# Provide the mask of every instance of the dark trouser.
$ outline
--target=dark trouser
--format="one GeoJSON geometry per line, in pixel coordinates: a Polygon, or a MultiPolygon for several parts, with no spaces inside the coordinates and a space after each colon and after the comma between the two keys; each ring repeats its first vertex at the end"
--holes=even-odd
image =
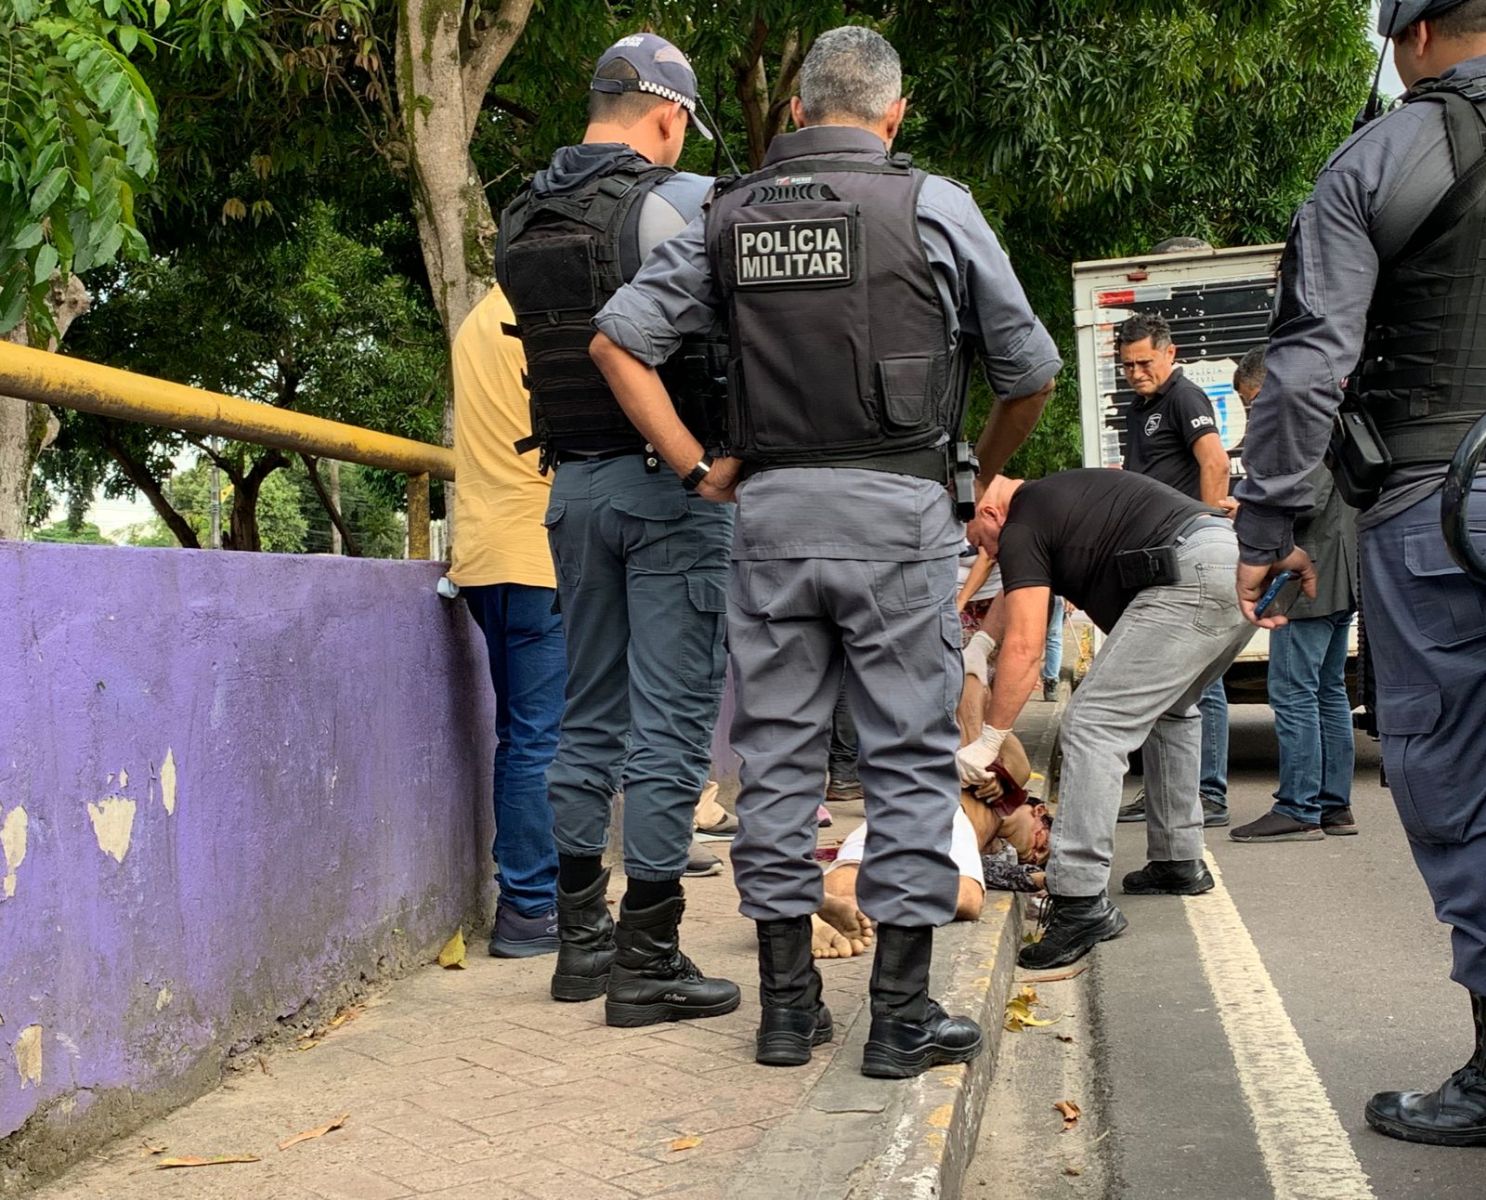
{"type": "MultiPolygon", "coordinates": [[[[1486,994],[1486,685],[1486,588],[1465,577],[1449,556],[1440,528],[1440,498],[1437,494],[1360,534],[1364,618],[1377,681],[1377,717],[1388,781],[1418,867],[1433,898],[1437,918],[1452,927],[1453,978],[1477,994],[1486,994]]],[[[1486,547],[1486,482],[1477,480],[1472,497],[1472,540],[1486,547]]]]}
{"type": "Polygon", "coordinates": [[[554,909],[557,864],[552,811],[548,801],[546,774],[557,748],[563,705],[566,664],[561,623],[553,611],[554,590],[517,584],[465,586],[460,593],[485,636],[497,706],[493,796],[495,831],[493,853],[499,869],[500,901],[526,916],[539,916],[554,909]]]}
{"type": "Polygon", "coordinates": [[[829,780],[836,785],[858,784],[859,780],[857,760],[858,756],[858,741],[856,727],[852,717],[847,695],[846,678],[844,673],[832,717],[829,747],[829,780]]]}
{"type": "Polygon", "coordinates": [[[639,455],[589,462],[569,462],[558,466],[546,521],[556,566],[568,655],[568,682],[560,745],[548,778],[558,848],[563,854],[596,858],[606,849],[613,794],[623,789],[625,865],[631,879],[665,881],[681,878],[691,844],[693,811],[711,762],[711,742],[724,684],[725,658],[723,639],[733,508],[688,495],[668,468],[648,474],[639,455]]]}
{"type": "Polygon", "coordinates": [[[737,811],[741,827],[731,852],[743,915],[758,920],[777,920],[814,913],[822,900],[822,876],[813,855],[828,731],[845,662],[848,700],[857,726],[869,832],[857,886],[858,904],[878,923],[918,927],[945,924],[954,916],[958,871],[948,853],[960,789],[954,756],[960,739],[954,717],[962,679],[958,620],[953,607],[955,557],[918,563],[799,559],[736,562],[730,586],[728,628],[737,703],[731,741],[742,762],[737,811]]]}

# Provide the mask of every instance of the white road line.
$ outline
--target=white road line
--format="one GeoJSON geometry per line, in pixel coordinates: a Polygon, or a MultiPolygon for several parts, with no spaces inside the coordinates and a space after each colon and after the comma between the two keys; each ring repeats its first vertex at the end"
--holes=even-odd
{"type": "Polygon", "coordinates": [[[1231,1051],[1276,1200],[1373,1200],[1374,1194],[1346,1133],[1214,861],[1209,854],[1207,861],[1218,883],[1212,892],[1185,900],[1185,910],[1231,1051]]]}

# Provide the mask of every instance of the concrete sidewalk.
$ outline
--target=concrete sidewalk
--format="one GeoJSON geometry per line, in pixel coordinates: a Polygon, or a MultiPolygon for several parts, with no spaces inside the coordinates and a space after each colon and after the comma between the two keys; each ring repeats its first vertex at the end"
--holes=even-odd
{"type": "MultiPolygon", "coordinates": [[[[483,930],[471,937],[466,970],[427,968],[375,992],[358,1013],[304,1050],[288,1045],[240,1060],[221,1088],[91,1157],[34,1195],[39,1200],[105,1197],[109,1200],[386,1200],[417,1195],[452,1200],[625,1200],[630,1197],[956,1195],[995,1058],[992,1047],[973,1068],[941,1068],[906,1084],[865,1080],[858,1069],[866,1027],[867,958],[820,963],[839,1033],[804,1069],[766,1069],[752,1062],[758,1011],[754,927],[738,915],[730,872],[689,882],[682,945],[704,970],[742,983],[744,1003],[734,1014],[705,1021],[621,1030],[603,1025],[603,1003],[556,1004],[546,995],[552,959],[496,960],[486,957],[483,930]],[[252,1155],[259,1161],[166,1170],[154,1165],[164,1156],[252,1155]],[[280,1152],[277,1143],[343,1115],[344,1127],[280,1152]]],[[[990,893],[982,921],[942,932],[936,950],[935,991],[955,1010],[981,1016],[994,1047],[1019,927],[1018,911],[1005,893],[990,893]]],[[[1031,704],[1027,741],[1035,769],[1046,774],[1058,706],[1031,704]]],[[[833,845],[862,820],[859,804],[833,806],[837,822],[820,839],[833,845]]],[[[616,877],[609,894],[616,905],[624,884],[616,877]]],[[[727,842],[710,847],[726,860],[727,842]]]]}

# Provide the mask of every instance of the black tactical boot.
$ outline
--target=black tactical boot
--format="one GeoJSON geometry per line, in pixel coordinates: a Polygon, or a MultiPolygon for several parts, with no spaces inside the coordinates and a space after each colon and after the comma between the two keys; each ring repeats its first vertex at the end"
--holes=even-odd
{"type": "Polygon", "coordinates": [[[830,1042],[834,1032],[831,1014],[821,999],[823,982],[813,962],[811,921],[808,915],[796,918],[757,922],[759,953],[761,1019],[756,1041],[756,1061],[762,1065],[797,1066],[810,1062],[812,1047],[830,1042]]]}
{"type": "Polygon", "coordinates": [[[937,1065],[968,1062],[982,1049],[982,1031],[975,1021],[962,1017],[950,1017],[928,994],[933,928],[879,925],[877,946],[870,986],[872,1020],[861,1066],[864,1075],[880,1078],[909,1078],[937,1065]]]}
{"type": "Polygon", "coordinates": [[[1197,895],[1212,890],[1215,885],[1215,880],[1203,861],[1199,860],[1151,861],[1143,868],[1128,873],[1123,877],[1122,886],[1125,893],[1136,895],[1170,894],[1175,895],[1197,895]]]}
{"type": "Polygon", "coordinates": [[[1486,1146],[1486,996],[1470,993],[1476,1036],[1476,1050],[1469,1062],[1432,1092],[1382,1092],[1373,1096],[1366,1106],[1365,1115],[1367,1123],[1380,1133],[1406,1141],[1447,1146],[1486,1146]]]}
{"type": "Polygon", "coordinates": [[[740,989],[731,981],[706,978],[689,958],[679,951],[678,928],[684,908],[684,897],[677,896],[645,909],[630,909],[627,898],[622,904],[615,936],[616,951],[609,979],[605,1012],[608,1026],[631,1027],[663,1022],[719,1016],[734,1011],[740,1003],[740,989]]]}
{"type": "Polygon", "coordinates": [[[1069,964],[1080,958],[1101,941],[1117,937],[1128,925],[1127,919],[1109,900],[1106,891],[1090,897],[1050,896],[1051,914],[1040,940],[1022,947],[1017,960],[1020,966],[1032,969],[1045,969],[1069,964]]]}
{"type": "Polygon", "coordinates": [[[562,1001],[587,1001],[604,995],[615,953],[614,924],[607,907],[606,893],[611,874],[606,868],[592,884],[574,893],[564,892],[560,886],[557,891],[557,920],[560,943],[551,988],[552,998],[562,1001]]]}

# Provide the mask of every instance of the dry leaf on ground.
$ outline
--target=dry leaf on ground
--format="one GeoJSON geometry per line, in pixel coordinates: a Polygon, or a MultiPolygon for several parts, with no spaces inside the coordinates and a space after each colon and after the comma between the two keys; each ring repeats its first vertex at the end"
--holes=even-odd
{"type": "Polygon", "coordinates": [[[695,1147],[701,1144],[703,1139],[699,1136],[691,1135],[674,1140],[670,1143],[669,1148],[672,1152],[684,1151],[695,1147]]]}
{"type": "Polygon", "coordinates": [[[242,1163],[251,1163],[261,1161],[257,1156],[241,1155],[221,1155],[217,1156],[203,1157],[190,1156],[163,1158],[156,1163],[157,1169],[187,1168],[242,1163]]]}
{"type": "Polygon", "coordinates": [[[1064,1043],[1074,1043],[1075,1037],[1071,1034],[1062,1033],[1054,1035],[1057,1040],[1064,1043]]]}
{"type": "Polygon", "coordinates": [[[440,966],[446,969],[465,969],[466,947],[461,927],[448,941],[439,953],[437,961],[440,966]]]}
{"type": "Polygon", "coordinates": [[[1018,994],[1006,1003],[1004,1029],[1013,1032],[1018,1032],[1027,1027],[1039,1028],[1055,1024],[1061,1017],[1048,1019],[1036,1016],[1034,1010],[1041,1002],[1034,988],[1028,986],[1022,988],[1018,994]]]}
{"type": "Polygon", "coordinates": [[[1076,1177],[1082,1175],[1083,1169],[1080,1167],[1070,1165],[1065,1167],[1063,1173],[1068,1176],[1072,1176],[1076,1177]]]}
{"type": "Polygon", "coordinates": [[[328,1024],[327,1029],[336,1029],[359,1016],[364,1010],[363,1006],[357,1005],[352,1005],[341,1010],[328,1024]]]}
{"type": "Polygon", "coordinates": [[[299,1133],[279,1143],[277,1148],[282,1151],[303,1142],[323,1137],[330,1132],[343,1126],[350,1116],[349,1112],[341,1114],[328,1123],[310,1130],[299,1133]]]}
{"type": "Polygon", "coordinates": [[[147,1139],[142,1141],[143,1152],[145,1156],[150,1156],[162,1154],[168,1149],[168,1146],[163,1144],[159,1145],[153,1144],[147,1139]]]}
{"type": "Polygon", "coordinates": [[[1070,1100],[1063,1100],[1054,1103],[1053,1107],[1062,1115],[1063,1119],[1065,1132],[1075,1127],[1081,1115],[1081,1110],[1078,1104],[1070,1100]]]}

